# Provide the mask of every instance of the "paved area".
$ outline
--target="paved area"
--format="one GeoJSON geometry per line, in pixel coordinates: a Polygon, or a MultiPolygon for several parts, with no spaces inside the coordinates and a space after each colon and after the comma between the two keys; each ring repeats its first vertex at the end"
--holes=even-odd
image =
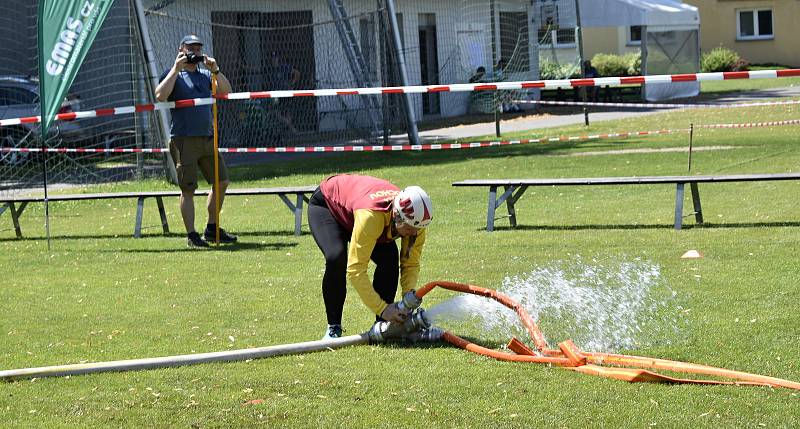
{"type": "MultiPolygon", "coordinates": [[[[558,109],[546,109],[552,113],[540,114],[518,115],[511,117],[501,118],[501,133],[568,126],[585,123],[583,113],[558,115],[558,109]]],[[[471,137],[495,135],[495,123],[491,121],[422,131],[418,132],[422,143],[433,143],[463,139],[471,137]]],[[[731,93],[711,100],[707,99],[680,101],[684,103],[710,103],[731,104],[752,101],[764,101],[775,98],[800,97],[800,86],[777,88],[746,92],[731,93]]],[[[229,166],[238,165],[280,162],[313,156],[314,157],[336,155],[332,154],[310,153],[312,154],[228,154],[225,158],[229,166]]],[[[627,109],[613,108],[617,110],[597,111],[590,113],[590,123],[650,115],[664,111],[664,109],[627,109]]],[[[406,134],[390,135],[390,144],[407,144],[408,138],[406,134]]],[[[353,142],[353,144],[363,144],[363,142],[353,142]]]]}
{"type": "MultiPolygon", "coordinates": [[[[559,115],[552,114],[518,116],[508,120],[501,119],[501,133],[522,131],[546,128],[560,127],[584,123],[584,113],[559,115]]],[[[419,132],[420,140],[424,143],[433,143],[441,141],[461,139],[478,136],[495,135],[495,122],[490,122],[480,123],[419,132]]],[[[694,102],[703,103],[731,104],[758,101],[763,102],[773,98],[800,97],[800,86],[793,87],[776,88],[757,91],[733,93],[711,100],[699,100],[694,102]]],[[[591,123],[612,120],[649,115],[665,111],[662,109],[636,109],[610,110],[602,112],[590,112],[589,119],[591,123]]],[[[394,135],[390,137],[394,143],[405,143],[408,135],[394,135]]],[[[551,112],[557,112],[559,109],[547,109],[551,112]]],[[[693,99],[682,103],[692,103],[693,99]]]]}

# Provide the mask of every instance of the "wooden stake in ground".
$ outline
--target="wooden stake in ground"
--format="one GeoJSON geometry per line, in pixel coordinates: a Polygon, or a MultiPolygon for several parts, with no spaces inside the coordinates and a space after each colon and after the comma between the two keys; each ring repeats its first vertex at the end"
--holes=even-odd
{"type": "MultiPolygon", "coordinates": [[[[218,131],[218,112],[216,99],[212,105],[213,119],[213,146],[214,168],[214,185],[212,192],[214,196],[215,206],[215,244],[219,246],[220,240],[220,220],[219,175],[219,170],[218,131]]],[[[216,97],[217,85],[217,77],[215,73],[212,73],[212,97],[216,97]]]]}

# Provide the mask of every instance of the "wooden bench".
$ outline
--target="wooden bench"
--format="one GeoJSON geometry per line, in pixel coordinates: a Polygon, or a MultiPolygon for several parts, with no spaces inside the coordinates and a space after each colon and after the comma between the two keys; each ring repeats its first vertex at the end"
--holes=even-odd
{"type": "Polygon", "coordinates": [[[489,187],[487,218],[487,231],[494,231],[495,212],[505,201],[511,226],[516,227],[515,204],[529,186],[621,185],[638,184],[676,184],[676,191],[674,229],[680,230],[682,225],[684,193],[685,184],[690,184],[695,217],[698,224],[703,224],[703,217],[698,187],[698,183],[763,181],[800,180],[800,173],[780,173],[776,174],[705,175],[701,176],[664,176],[618,177],[543,179],[474,180],[466,180],[452,183],[453,186],[470,187],[489,187]],[[504,191],[498,198],[497,189],[503,187],[504,191]]]}
{"type": "MultiPolygon", "coordinates": [[[[141,234],[144,206],[144,201],[149,198],[156,198],[164,234],[170,232],[162,198],[180,196],[180,190],[173,190],[169,191],[131,192],[51,195],[48,199],[49,202],[137,198],[137,210],[134,231],[134,238],[140,238],[141,234]]],[[[301,235],[303,201],[308,202],[309,197],[305,196],[314,192],[317,186],[303,186],[295,187],[257,188],[247,189],[230,189],[226,190],[226,196],[257,195],[278,195],[285,204],[294,214],[295,219],[294,230],[295,235],[301,235]],[[294,203],[289,199],[289,195],[295,195],[294,203]]],[[[29,202],[44,202],[44,198],[40,196],[34,197],[17,197],[13,196],[5,198],[0,197],[0,216],[7,210],[10,210],[17,238],[22,238],[19,219],[29,202]]],[[[211,190],[197,190],[195,195],[207,195],[211,190]]]]}

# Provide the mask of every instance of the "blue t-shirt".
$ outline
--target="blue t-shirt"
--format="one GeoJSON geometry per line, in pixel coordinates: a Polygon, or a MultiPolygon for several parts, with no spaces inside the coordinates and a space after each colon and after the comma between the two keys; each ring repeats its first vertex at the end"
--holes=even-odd
{"type": "MultiPolygon", "coordinates": [[[[212,105],[204,105],[192,107],[171,109],[171,137],[213,136],[212,105]]],[[[180,71],[176,80],[173,90],[167,99],[171,101],[198,98],[211,98],[211,82],[210,71],[198,68],[194,73],[184,70],[180,71]]],[[[169,69],[162,74],[160,81],[164,80],[169,71],[169,69]]]]}

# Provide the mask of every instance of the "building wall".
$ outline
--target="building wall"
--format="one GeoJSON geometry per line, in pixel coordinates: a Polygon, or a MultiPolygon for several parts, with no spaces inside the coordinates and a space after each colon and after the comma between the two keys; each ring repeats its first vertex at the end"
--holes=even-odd
{"type": "Polygon", "coordinates": [[[701,19],[701,32],[700,39],[702,52],[706,53],[718,46],[723,46],[739,53],[743,58],[752,63],[776,63],[791,66],[800,66],[800,39],[795,32],[800,26],[800,1],[796,0],[689,0],[685,2],[699,8],[701,19]],[[773,30],[774,38],[769,40],[737,40],[736,10],[750,8],[772,8],[773,16],[773,30]]]}
{"type": "Polygon", "coordinates": [[[642,49],[639,44],[629,44],[627,38],[628,27],[600,27],[598,28],[588,28],[584,29],[584,54],[585,58],[590,59],[596,54],[613,54],[622,55],[631,52],[638,52],[642,49]]]}
{"type": "MultiPolygon", "coordinates": [[[[583,50],[585,59],[591,59],[597,54],[609,54],[622,55],[633,52],[638,53],[642,50],[640,44],[632,44],[628,42],[628,27],[593,27],[583,29],[583,50]]],[[[565,52],[564,56],[567,57],[567,54],[576,50],[578,48],[561,48],[565,52]]]]}

